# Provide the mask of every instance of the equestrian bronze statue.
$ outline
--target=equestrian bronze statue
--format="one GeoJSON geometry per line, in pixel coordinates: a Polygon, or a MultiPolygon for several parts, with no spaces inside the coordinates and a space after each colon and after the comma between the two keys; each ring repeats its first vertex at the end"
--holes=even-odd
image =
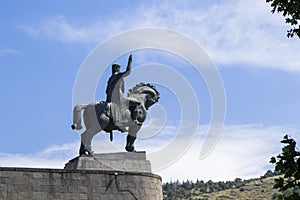
{"type": "Polygon", "coordinates": [[[73,120],[72,129],[81,130],[82,128],[81,121],[81,113],[83,110],[83,121],[86,128],[84,132],[81,135],[81,144],[79,154],[82,155],[92,154],[91,142],[93,137],[102,130],[110,133],[110,140],[113,141],[113,130],[115,130],[128,133],[127,134],[125,150],[129,152],[135,151],[134,144],[137,134],[146,118],[148,108],[157,102],[160,97],[159,93],[155,87],[151,84],[139,83],[127,92],[127,97],[124,97],[124,77],[128,76],[131,71],[132,56],[130,54],[125,72],[120,72],[120,64],[112,64],[112,74],[108,81],[106,89],[106,101],[94,102],[87,104],[79,104],[74,107],[73,112],[73,120]]]}

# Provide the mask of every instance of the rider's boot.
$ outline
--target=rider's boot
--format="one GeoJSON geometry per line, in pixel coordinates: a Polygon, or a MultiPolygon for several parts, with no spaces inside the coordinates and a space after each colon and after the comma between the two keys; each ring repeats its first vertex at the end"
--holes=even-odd
{"type": "Polygon", "coordinates": [[[127,135],[127,141],[126,148],[125,146],[126,151],[130,152],[134,152],[135,151],[134,146],[133,144],[136,139],[136,137],[129,135],[127,135]]]}

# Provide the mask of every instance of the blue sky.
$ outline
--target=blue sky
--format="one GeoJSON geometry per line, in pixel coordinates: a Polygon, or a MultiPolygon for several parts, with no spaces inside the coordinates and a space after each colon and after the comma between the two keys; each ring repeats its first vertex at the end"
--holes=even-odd
{"type": "MultiPolygon", "coordinates": [[[[299,140],[300,128],[300,89],[300,40],[296,38],[286,39],[287,27],[282,16],[270,13],[270,6],[263,1],[254,0],[199,1],[187,0],[185,1],[127,1],[114,1],[110,2],[92,1],[85,3],[78,1],[0,1],[0,84],[2,112],[1,117],[0,166],[59,167],[78,154],[79,134],[71,130],[74,84],[84,60],[98,44],[125,31],[150,27],[155,27],[175,31],[188,37],[202,47],[215,65],[223,81],[226,95],[226,118],[221,137],[210,155],[200,161],[198,156],[211,118],[211,99],[203,77],[197,75],[193,66],[185,60],[169,52],[144,49],[119,56],[114,60],[124,66],[129,54],[133,54],[133,69],[152,63],[164,65],[177,72],[190,82],[197,98],[200,114],[198,131],[192,144],[181,156],[163,168],[154,172],[161,175],[165,181],[172,179],[202,179],[225,180],[237,178],[258,177],[273,166],[268,164],[269,157],[280,152],[280,140],[284,134],[289,133],[299,140]],[[221,169],[220,162],[224,163],[221,169]]],[[[160,103],[152,109],[150,118],[144,132],[160,132],[154,137],[142,138],[136,142],[138,147],[152,153],[164,148],[173,140],[181,122],[188,127],[188,123],[180,118],[180,101],[176,100],[176,92],[168,90],[168,85],[164,86],[157,83],[162,95],[160,103]],[[164,124],[159,124],[162,119],[166,120],[164,124]]],[[[111,69],[107,68],[99,80],[95,94],[95,100],[105,99],[104,88],[111,69]]],[[[123,151],[124,135],[118,135],[114,143],[119,151],[123,151]]],[[[101,138],[95,137],[95,151],[102,152],[101,138]]],[[[126,88],[130,88],[136,81],[133,75],[131,80],[125,80],[126,88]]],[[[126,45],[125,41],[120,47],[126,45]]]]}

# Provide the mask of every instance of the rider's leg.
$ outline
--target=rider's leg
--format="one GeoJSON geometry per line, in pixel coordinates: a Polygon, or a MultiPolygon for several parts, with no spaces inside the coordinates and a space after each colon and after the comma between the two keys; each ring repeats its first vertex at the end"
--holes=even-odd
{"type": "Polygon", "coordinates": [[[111,103],[111,109],[113,121],[115,126],[116,126],[120,127],[122,124],[122,117],[121,115],[119,106],[115,103],[111,103]]]}

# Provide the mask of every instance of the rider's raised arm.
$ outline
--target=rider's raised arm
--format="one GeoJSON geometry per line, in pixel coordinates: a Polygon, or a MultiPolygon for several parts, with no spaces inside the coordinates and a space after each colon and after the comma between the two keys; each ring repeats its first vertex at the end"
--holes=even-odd
{"type": "Polygon", "coordinates": [[[123,75],[124,76],[128,76],[130,74],[131,70],[132,57],[131,53],[128,59],[128,62],[126,70],[123,75]]]}

